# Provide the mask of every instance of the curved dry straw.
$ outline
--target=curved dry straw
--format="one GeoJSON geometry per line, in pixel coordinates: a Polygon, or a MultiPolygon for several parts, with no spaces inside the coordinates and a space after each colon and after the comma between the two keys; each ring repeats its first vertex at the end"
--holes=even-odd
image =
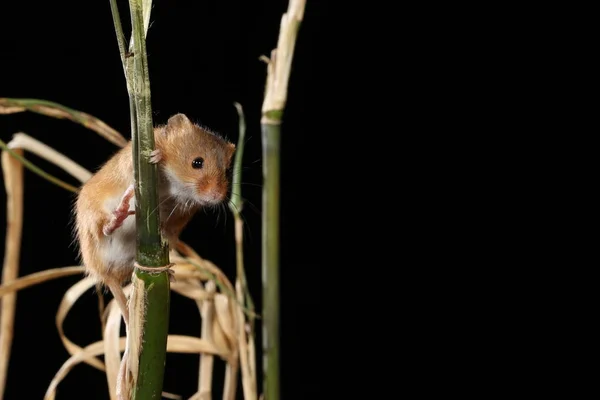
{"type": "MultiPolygon", "coordinates": [[[[218,267],[198,255],[183,242],[164,259],[173,261],[176,281],[169,289],[196,302],[203,321],[201,338],[168,335],[166,352],[201,353],[198,392],[191,399],[210,397],[215,354],[227,363],[224,400],[234,399],[236,390],[236,375],[240,362],[245,399],[257,399],[253,329],[255,316],[243,273],[241,198],[231,202],[236,223],[237,275],[235,288],[218,267]]],[[[279,145],[281,120],[287,98],[287,90],[297,33],[304,14],[305,0],[290,0],[288,11],[282,17],[277,48],[272,51],[270,59],[263,57],[268,63],[266,88],[262,111],[263,155],[265,182],[263,193],[263,274],[267,277],[263,287],[264,333],[263,357],[266,399],[279,400],[279,300],[278,296],[279,216],[279,145]]],[[[23,200],[23,166],[67,190],[76,191],[75,187],[52,176],[23,158],[23,150],[28,150],[63,168],[82,183],[92,174],[42,143],[22,134],[6,145],[1,141],[3,172],[5,176],[8,209],[6,247],[0,292],[2,304],[0,326],[0,400],[3,396],[11,344],[17,291],[56,278],[84,272],[80,266],[52,269],[18,279],[19,252],[22,226],[23,200]]],[[[115,399],[116,379],[126,339],[119,335],[121,319],[119,308],[111,301],[101,315],[104,339],[82,347],[68,340],[61,325],[72,306],[82,294],[91,288],[91,283],[85,277],[66,292],[57,312],[56,324],[62,341],[70,355],[48,387],[45,399],[54,399],[57,387],[73,367],[82,362],[106,372],[111,400],[115,399]],[[104,355],[104,363],[99,359],[98,355],[104,355]]],[[[130,99],[132,137],[148,134],[151,124],[147,70],[143,44],[148,25],[151,0],[130,0],[130,7],[136,9],[132,19],[136,41],[132,39],[127,53],[115,0],[110,0],[116,32],[130,99]],[[141,87],[132,83],[134,68],[145,81],[147,97],[135,92],[141,87]]],[[[88,114],[45,100],[0,98],[0,114],[8,114],[27,110],[58,118],[67,118],[88,127],[118,146],[124,146],[127,142],[117,131],[88,114]]],[[[173,394],[163,393],[164,397],[179,398],[173,394]]],[[[236,155],[236,169],[241,165],[236,155]]],[[[240,111],[240,128],[244,116],[240,111]]],[[[137,165],[139,160],[136,152],[134,158],[137,165]]]]}
{"type": "MultiPolygon", "coordinates": [[[[201,354],[198,392],[192,398],[201,398],[201,394],[212,393],[212,372],[215,364],[205,361],[215,356],[226,363],[226,377],[224,399],[235,399],[236,377],[239,363],[240,345],[250,348],[254,345],[251,336],[242,345],[239,339],[244,337],[245,317],[248,313],[244,304],[235,297],[233,285],[216,265],[200,256],[186,244],[181,242],[177,249],[173,249],[170,256],[176,281],[170,285],[172,291],[196,302],[202,319],[202,337],[167,335],[167,352],[201,354]]],[[[6,247],[0,298],[2,303],[0,333],[0,400],[3,396],[12,339],[16,295],[17,291],[58,278],[83,273],[85,269],[81,266],[55,268],[18,278],[19,254],[22,227],[23,207],[23,154],[25,149],[62,168],[82,183],[90,177],[91,173],[50,147],[23,133],[17,133],[7,145],[3,146],[2,163],[7,196],[7,224],[6,247]]],[[[115,399],[116,378],[126,338],[119,335],[121,320],[119,308],[111,300],[100,317],[104,328],[102,340],[82,346],[71,341],[63,331],[63,322],[77,300],[94,285],[84,276],[65,293],[57,311],[56,326],[63,344],[70,355],[48,386],[45,399],[54,399],[58,386],[75,366],[83,362],[105,372],[111,398],[115,399]],[[100,360],[99,355],[104,355],[104,362],[100,360]]],[[[246,365],[246,361],[242,360],[242,370],[253,371],[255,366],[246,365]]],[[[39,174],[55,184],[57,180],[49,175],[39,174]]],[[[169,398],[181,398],[176,395],[163,392],[163,396],[169,398]]],[[[29,163],[29,169],[42,171],[39,167],[29,163]]],[[[257,399],[255,391],[248,398],[257,399]]]]}

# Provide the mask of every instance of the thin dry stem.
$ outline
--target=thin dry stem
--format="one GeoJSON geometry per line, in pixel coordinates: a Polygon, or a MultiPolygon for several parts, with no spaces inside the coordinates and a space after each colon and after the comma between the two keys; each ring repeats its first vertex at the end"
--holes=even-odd
{"type": "MultiPolygon", "coordinates": [[[[57,329],[62,342],[69,354],[74,355],[83,349],[81,347],[75,344],[67,338],[64,332],[63,325],[66,316],[77,300],[78,299],[91,288],[95,286],[95,282],[91,277],[86,277],[67,289],[64,295],[57,311],[55,320],[57,329]]],[[[104,363],[98,359],[92,358],[85,361],[85,362],[98,369],[104,371],[105,369],[104,363]]]]}
{"type": "MultiPolygon", "coordinates": [[[[202,354],[200,357],[199,374],[198,391],[200,400],[210,400],[212,397],[212,377],[214,361],[214,356],[209,354],[202,354]]],[[[201,310],[202,323],[201,332],[201,336],[209,342],[213,342],[212,333],[213,327],[212,327],[215,310],[214,304],[214,300],[204,301],[201,310]]],[[[210,281],[205,285],[206,292],[214,297],[216,290],[216,286],[214,282],[210,281]]]]}
{"type": "Polygon", "coordinates": [[[225,331],[230,342],[232,355],[227,361],[225,373],[224,389],[223,394],[223,400],[235,400],[237,388],[237,377],[239,369],[239,346],[237,340],[237,331],[238,323],[236,316],[236,312],[239,307],[234,301],[230,301],[229,297],[222,295],[216,297],[215,302],[217,313],[220,317],[221,324],[225,331]]]}
{"type": "MultiPolygon", "coordinates": [[[[243,311],[241,307],[237,307],[237,316],[239,327],[238,325],[237,333],[238,337],[239,357],[241,366],[242,382],[242,387],[244,395],[244,400],[256,400],[257,396],[256,379],[253,375],[253,368],[250,363],[249,346],[246,329],[246,323],[243,311]]],[[[243,302],[244,294],[239,277],[236,283],[236,291],[239,302],[243,302]]]]}
{"type": "Polygon", "coordinates": [[[13,139],[9,142],[7,144],[10,149],[23,149],[33,153],[59,167],[77,179],[81,182],[87,181],[92,176],[91,172],[81,166],[65,156],[49,146],[22,132],[19,132],[13,135],[13,139]]]}
{"type": "Polygon", "coordinates": [[[0,148],[1,148],[12,157],[18,161],[24,166],[33,172],[56,185],[61,187],[67,190],[72,192],[77,193],[78,189],[75,187],[47,173],[40,168],[36,166],[32,163],[24,158],[21,154],[9,148],[7,144],[0,140],[0,148]]]}
{"type": "MultiPolygon", "coordinates": [[[[237,314],[239,310],[247,311],[241,300],[239,305],[232,285],[222,271],[211,262],[204,259],[183,242],[178,248],[187,256],[183,257],[174,251],[176,264],[173,268],[176,280],[171,289],[195,301],[200,305],[211,303],[213,308],[213,316],[207,319],[203,318],[208,328],[206,336],[212,339],[173,335],[167,337],[167,352],[176,352],[194,354],[207,354],[214,359],[215,354],[227,363],[224,399],[233,398],[238,365],[239,343],[239,330],[244,330],[244,324],[237,314]],[[201,281],[213,286],[213,293],[207,293],[201,281]],[[227,294],[216,293],[214,284],[227,294]]],[[[91,285],[84,278],[67,291],[58,309],[56,317],[57,329],[65,347],[71,356],[63,365],[50,384],[45,399],[55,398],[57,386],[74,366],[82,362],[106,371],[111,400],[115,399],[116,389],[115,385],[120,353],[126,347],[126,337],[120,337],[120,312],[113,299],[106,307],[107,314],[103,332],[103,340],[84,347],[79,347],[66,337],[62,329],[62,324],[74,304],[91,285]],[[105,355],[105,365],[96,356],[105,355]]],[[[16,153],[21,146],[60,167],[82,182],[90,178],[91,173],[61,154],[42,143],[20,132],[9,144],[16,153]]],[[[0,286],[0,296],[8,296],[19,290],[59,277],[84,273],[84,267],[77,266],[52,269],[22,277],[0,286]]],[[[179,396],[163,392],[163,396],[170,398],[179,398],[179,396]]],[[[22,176],[16,178],[22,190],[22,176]]],[[[11,157],[11,161],[22,166],[21,162],[11,157]]],[[[10,169],[3,165],[3,171],[10,174],[10,169]]],[[[5,184],[9,185],[9,179],[5,178],[5,184]]],[[[8,215],[15,215],[9,211],[8,215]]],[[[19,203],[22,206],[22,197],[19,203]]]]}
{"type": "Polygon", "coordinates": [[[285,107],[287,99],[287,91],[298,30],[304,14],[306,0],[290,0],[287,12],[283,14],[281,21],[279,35],[276,50],[273,50],[268,65],[267,78],[265,96],[262,109],[263,115],[263,121],[280,123],[278,119],[271,119],[267,114],[273,111],[282,111],[285,107]]]}
{"type": "MultiPolygon", "coordinates": [[[[21,236],[22,232],[23,212],[23,166],[6,152],[2,152],[2,165],[7,196],[7,227],[5,243],[5,252],[2,276],[2,286],[15,281],[18,275],[21,236]]],[[[13,336],[15,311],[16,307],[16,293],[10,293],[0,299],[1,306],[0,311],[0,399],[3,398],[13,336]]],[[[23,150],[15,150],[22,156],[23,150]]]]}
{"type": "MultiPolygon", "coordinates": [[[[119,367],[121,363],[121,355],[119,347],[120,330],[122,323],[122,318],[121,311],[114,299],[106,306],[109,311],[104,332],[104,354],[106,369],[106,374],[110,398],[112,400],[117,400],[117,376],[119,371],[119,367]]],[[[131,285],[127,285],[123,290],[126,296],[130,294],[131,285]]]]}
{"type": "MultiPolygon", "coordinates": [[[[124,381],[123,393],[128,394],[132,389],[136,381],[139,370],[139,358],[142,348],[144,317],[146,315],[145,282],[133,274],[132,277],[132,289],[131,296],[129,300],[129,331],[127,334],[127,346],[121,362],[126,371],[126,375],[124,381]]],[[[119,393],[119,387],[116,392],[119,393]]]]}
{"type": "Polygon", "coordinates": [[[84,273],[84,267],[80,266],[70,266],[68,267],[63,267],[46,270],[28,275],[14,280],[9,283],[0,286],[0,298],[8,294],[42,283],[46,282],[53,279],[84,273]]]}
{"type": "Polygon", "coordinates": [[[74,122],[81,124],[87,128],[94,131],[112,143],[120,147],[124,147],[128,141],[117,131],[99,119],[83,112],[69,108],[60,104],[44,100],[36,99],[28,99],[0,98],[0,114],[6,114],[20,112],[27,110],[33,112],[61,119],[68,119],[74,122]]]}

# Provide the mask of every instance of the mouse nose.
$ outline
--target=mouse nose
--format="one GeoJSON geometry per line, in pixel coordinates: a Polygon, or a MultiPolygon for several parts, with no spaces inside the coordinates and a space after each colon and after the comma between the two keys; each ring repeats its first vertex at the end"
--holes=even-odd
{"type": "Polygon", "coordinates": [[[225,193],[224,193],[220,190],[216,188],[215,188],[209,192],[208,195],[210,201],[215,202],[219,202],[223,200],[225,196],[225,193]]]}

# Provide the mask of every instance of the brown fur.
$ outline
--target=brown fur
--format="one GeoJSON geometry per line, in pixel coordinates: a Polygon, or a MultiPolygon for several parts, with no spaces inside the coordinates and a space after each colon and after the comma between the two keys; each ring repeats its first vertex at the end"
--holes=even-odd
{"type": "MultiPolygon", "coordinates": [[[[235,151],[235,145],[193,123],[184,114],[177,114],[169,119],[168,124],[154,128],[155,148],[160,151],[159,172],[160,212],[162,232],[168,238],[172,245],[197,210],[202,206],[217,204],[225,200],[230,185],[225,172],[230,165],[235,151]],[[182,185],[190,191],[180,196],[172,196],[173,186],[182,185]],[[192,169],[192,161],[198,157],[205,159],[203,169],[192,169]],[[199,197],[195,201],[183,201],[194,194],[199,197]]],[[[88,273],[102,283],[111,283],[120,285],[129,279],[133,270],[133,263],[127,262],[108,265],[103,261],[104,247],[99,244],[116,239],[103,235],[103,227],[111,220],[113,208],[107,206],[107,202],[117,202],[130,184],[134,184],[131,142],[105,163],[82,187],[75,206],[76,222],[75,226],[81,257],[88,273]]]]}

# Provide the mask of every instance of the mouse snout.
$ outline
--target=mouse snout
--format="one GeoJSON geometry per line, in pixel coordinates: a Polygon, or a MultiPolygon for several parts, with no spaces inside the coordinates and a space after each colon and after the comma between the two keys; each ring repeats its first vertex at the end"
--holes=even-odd
{"type": "Polygon", "coordinates": [[[204,199],[208,202],[214,204],[222,202],[225,198],[225,194],[221,191],[215,189],[210,191],[205,194],[204,199]]]}
{"type": "Polygon", "coordinates": [[[206,184],[201,187],[201,196],[204,201],[211,203],[218,203],[224,200],[226,196],[226,188],[224,189],[222,185],[219,185],[213,182],[210,183],[206,182],[206,184]]]}

